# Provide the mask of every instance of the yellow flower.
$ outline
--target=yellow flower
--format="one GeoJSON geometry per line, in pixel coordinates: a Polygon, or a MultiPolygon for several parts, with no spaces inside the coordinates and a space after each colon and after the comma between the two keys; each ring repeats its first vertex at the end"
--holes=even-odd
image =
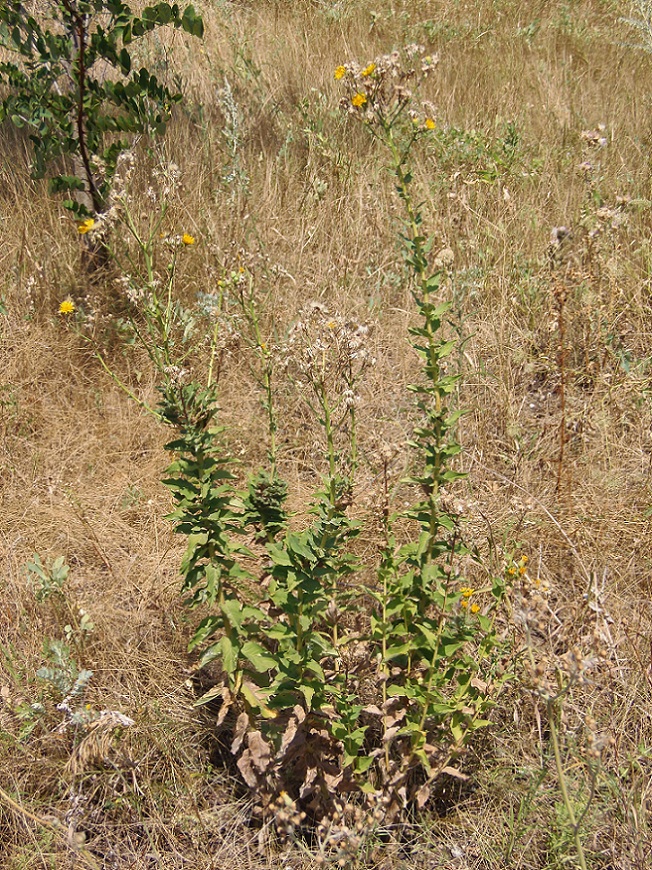
{"type": "Polygon", "coordinates": [[[358,92],[352,97],[351,102],[354,107],[359,108],[363,106],[367,103],[367,97],[364,93],[358,92]]]}
{"type": "Polygon", "coordinates": [[[83,235],[87,233],[92,230],[95,224],[95,220],[93,218],[89,218],[78,224],[78,232],[83,235]]]}
{"type": "Polygon", "coordinates": [[[469,587],[463,587],[460,591],[463,597],[465,598],[469,598],[473,595],[475,590],[469,587]]]}
{"type": "Polygon", "coordinates": [[[75,306],[73,302],[69,297],[60,303],[59,308],[59,314],[65,315],[72,314],[75,310],[75,306]]]}
{"type": "Polygon", "coordinates": [[[480,609],[479,605],[475,604],[472,604],[470,608],[471,612],[474,614],[478,613],[480,609]]]}
{"type": "Polygon", "coordinates": [[[346,73],[346,69],[342,64],[335,69],[334,76],[336,80],[340,80],[344,77],[346,73]]]}
{"type": "Polygon", "coordinates": [[[182,243],[187,246],[190,246],[195,244],[195,238],[191,235],[187,233],[184,233],[182,237],[182,243]]]}
{"type": "Polygon", "coordinates": [[[376,64],[372,62],[361,72],[361,76],[364,77],[368,77],[368,76],[372,75],[376,68],[376,64]]]}
{"type": "Polygon", "coordinates": [[[460,603],[460,607],[464,609],[466,609],[468,606],[468,601],[467,599],[463,599],[460,603]]]}
{"type": "Polygon", "coordinates": [[[435,121],[431,118],[426,118],[425,123],[425,128],[429,130],[434,130],[436,126],[435,121]]]}

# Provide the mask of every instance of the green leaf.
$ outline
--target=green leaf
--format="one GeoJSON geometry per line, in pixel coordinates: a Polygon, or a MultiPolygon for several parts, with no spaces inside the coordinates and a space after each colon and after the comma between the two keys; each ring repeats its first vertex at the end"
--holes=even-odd
{"type": "Polygon", "coordinates": [[[131,57],[127,49],[123,48],[120,53],[118,57],[121,70],[124,75],[128,75],[131,70],[131,57]]]}
{"type": "Polygon", "coordinates": [[[448,658],[452,658],[457,651],[464,646],[465,641],[456,639],[451,637],[442,637],[441,642],[441,648],[444,655],[448,658]]]}
{"type": "Polygon", "coordinates": [[[209,703],[215,699],[222,696],[223,692],[223,685],[216,685],[194,702],[193,707],[199,707],[209,703]]]}
{"type": "Polygon", "coordinates": [[[435,633],[428,628],[422,623],[418,623],[417,626],[418,630],[422,633],[428,642],[432,650],[436,650],[438,645],[438,641],[439,639],[435,633]]]}
{"type": "Polygon", "coordinates": [[[236,671],[238,667],[239,653],[238,649],[229,636],[225,635],[220,639],[219,645],[223,668],[229,675],[233,675],[236,671]]]}
{"type": "MultiPolygon", "coordinates": [[[[372,757],[366,756],[359,756],[355,759],[354,766],[357,774],[363,774],[367,772],[372,765],[374,760],[372,757]]],[[[373,786],[372,791],[373,793],[373,786]]]]}
{"type": "Polygon", "coordinates": [[[213,635],[221,626],[222,622],[221,618],[215,615],[211,615],[202,620],[199,624],[193,636],[188,645],[188,650],[191,652],[213,635]]]}
{"type": "Polygon", "coordinates": [[[245,681],[242,686],[240,691],[245,700],[253,709],[258,710],[263,717],[269,719],[274,719],[277,715],[276,711],[270,708],[265,702],[268,694],[258,687],[248,683],[245,681]]]}
{"type": "Polygon", "coordinates": [[[318,661],[313,660],[309,660],[306,664],[306,669],[310,671],[316,675],[322,682],[325,682],[326,678],[322,667],[318,661]]]}
{"type": "Polygon", "coordinates": [[[226,599],[221,605],[221,609],[226,616],[230,623],[238,629],[241,628],[244,615],[242,605],[237,599],[226,599]]]}
{"type": "Polygon", "coordinates": [[[472,731],[478,730],[478,729],[490,726],[493,724],[491,720],[483,719],[472,720],[469,726],[469,730],[472,731]]]}
{"type": "Polygon", "coordinates": [[[454,723],[450,723],[449,727],[452,735],[454,739],[457,743],[462,743],[464,736],[464,730],[460,724],[454,723]]]}
{"type": "Polygon", "coordinates": [[[312,704],[315,693],[314,687],[306,683],[298,685],[298,688],[305,698],[308,710],[312,710],[312,704]]]}
{"type": "Polygon", "coordinates": [[[388,660],[406,655],[413,649],[413,645],[412,641],[406,641],[406,642],[389,647],[386,652],[385,659],[388,660]]]}
{"type": "Polygon", "coordinates": [[[210,646],[205,650],[200,659],[199,665],[200,669],[221,656],[221,648],[219,642],[210,646]]]}
{"type": "Polygon", "coordinates": [[[183,29],[190,34],[199,38],[202,38],[204,34],[204,26],[202,18],[196,12],[193,6],[189,5],[184,11],[181,24],[183,29]]]}
{"type": "Polygon", "coordinates": [[[287,540],[289,550],[302,557],[310,563],[314,563],[317,559],[315,552],[310,549],[302,539],[302,536],[295,534],[289,534],[287,540]]]}
{"type": "Polygon", "coordinates": [[[280,544],[270,544],[267,548],[268,553],[272,562],[276,565],[288,567],[293,567],[293,564],[288,555],[286,550],[280,544]]]}
{"type": "Polygon", "coordinates": [[[257,672],[262,673],[277,668],[278,663],[276,658],[259,644],[252,641],[248,641],[242,646],[241,655],[248,660],[257,672]]]}

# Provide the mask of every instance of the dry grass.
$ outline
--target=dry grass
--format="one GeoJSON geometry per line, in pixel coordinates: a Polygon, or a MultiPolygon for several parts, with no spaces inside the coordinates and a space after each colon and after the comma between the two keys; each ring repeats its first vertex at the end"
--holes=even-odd
{"type": "MultiPolygon", "coordinates": [[[[169,59],[182,76],[187,97],[159,150],[183,170],[183,188],[172,209],[171,231],[190,231],[199,239],[179,284],[189,299],[243,259],[255,269],[267,298],[263,319],[283,333],[306,301],[319,299],[345,315],[372,323],[377,364],[362,395],[360,505],[372,504],[378,493],[374,452],[383,444],[394,445],[399,476],[412,419],[404,388],[416,367],[404,331],[412,316],[395,243],[398,204],[378,150],[338,112],[333,67],[352,56],[363,60],[416,40],[442,56],[426,96],[436,104],[438,132],[420,156],[416,173],[430,233],[456,255],[451,287],[465,344],[460,404],[470,409],[461,426],[471,536],[489,563],[516,547],[553,590],[537,649],[549,658],[600,633],[608,664],[565,707],[567,746],[581,758],[582,723],[588,711],[616,742],[606,751],[600,788],[582,829],[592,867],[644,870],[652,856],[647,806],[650,796],[652,728],[650,575],[652,312],[650,305],[650,61],[647,55],[621,44],[630,34],[618,21],[627,4],[594,1],[538,3],[321,2],[204,0],[207,36],[201,49],[175,34],[168,45],[153,46],[155,63],[169,59]],[[596,188],[609,208],[624,196],[622,226],[589,236],[598,219],[580,163],[595,163],[596,188]],[[240,128],[235,152],[224,136],[226,80],[237,105],[240,128]],[[561,264],[551,271],[548,247],[552,226],[573,229],[561,264]],[[608,147],[591,151],[580,134],[605,123],[608,147]],[[565,350],[561,358],[555,288],[564,290],[565,350]],[[560,465],[561,378],[565,384],[564,454],[560,465]]],[[[166,462],[163,433],[107,378],[86,346],[55,316],[60,299],[94,297],[103,316],[116,310],[113,287],[86,283],[74,226],[41,182],[29,181],[27,143],[6,125],[0,131],[0,148],[9,157],[0,169],[0,294],[8,313],[0,317],[0,692],[0,852],[2,868],[309,868],[310,855],[261,847],[248,804],[212,738],[210,714],[194,712],[186,645],[195,617],[184,612],[178,593],[179,546],[164,519],[169,504],[159,481],[166,462]],[[101,752],[81,752],[71,734],[58,734],[54,706],[26,740],[18,712],[39,698],[44,639],[57,637],[78,606],[96,623],[77,662],[95,672],[86,698],[95,708],[120,710],[136,722],[101,752]],[[22,568],[35,551],[47,560],[63,553],[71,567],[65,611],[35,601],[22,568]]],[[[411,868],[550,868],[567,866],[573,853],[552,771],[536,793],[532,786],[548,736],[533,696],[513,686],[497,714],[499,723],[465,759],[473,786],[449,784],[402,843],[378,847],[375,865],[411,868]]],[[[264,460],[266,430],[242,346],[227,359],[220,386],[224,420],[244,469],[264,460]]],[[[299,506],[315,480],[315,431],[294,395],[282,396],[281,466],[299,506]]],[[[115,341],[109,350],[113,366],[149,400],[155,402],[155,376],[137,355],[124,355],[115,341]]],[[[581,763],[568,768],[572,789],[586,788],[581,763]]],[[[144,188],[151,159],[143,152],[139,184],[144,188]]]]}

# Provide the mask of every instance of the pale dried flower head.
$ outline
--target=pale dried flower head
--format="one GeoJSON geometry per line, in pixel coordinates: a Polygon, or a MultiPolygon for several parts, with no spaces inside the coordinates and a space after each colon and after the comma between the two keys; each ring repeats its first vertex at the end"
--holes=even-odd
{"type": "MultiPolygon", "coordinates": [[[[437,63],[437,56],[423,54],[425,50],[420,44],[410,44],[401,52],[396,51],[378,57],[362,66],[356,61],[350,61],[337,67],[334,78],[344,83],[348,93],[339,103],[343,110],[370,125],[391,125],[404,110],[409,110],[415,90],[437,63]]],[[[434,128],[433,111],[427,107],[422,118],[416,116],[412,119],[425,131],[434,128]]]]}

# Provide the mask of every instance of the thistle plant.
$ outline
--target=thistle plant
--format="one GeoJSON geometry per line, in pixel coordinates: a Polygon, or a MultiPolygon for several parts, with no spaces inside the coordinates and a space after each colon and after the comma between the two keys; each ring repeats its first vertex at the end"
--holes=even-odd
{"type": "MultiPolygon", "coordinates": [[[[569,834],[579,867],[585,870],[591,866],[581,834],[583,824],[598,793],[603,754],[614,742],[610,734],[600,730],[590,711],[583,714],[584,747],[581,743],[573,748],[568,725],[568,703],[579,690],[593,682],[591,675],[607,659],[607,652],[602,645],[605,638],[598,603],[591,613],[595,620],[592,655],[584,655],[577,645],[560,655],[551,654],[539,649],[535,639],[549,618],[550,608],[548,601],[551,591],[548,584],[530,576],[526,556],[507,570],[519,577],[515,589],[515,623],[520,626],[524,640],[526,674],[522,682],[545,711],[549,743],[548,752],[543,754],[541,771],[532,784],[534,793],[548,776],[548,766],[551,759],[556,776],[563,809],[558,818],[565,834],[569,834]],[[574,792],[578,771],[585,783],[574,792]]],[[[590,594],[597,593],[597,588],[592,581],[590,594]]]]}
{"type": "Polygon", "coordinates": [[[368,641],[379,663],[383,705],[369,709],[379,722],[382,738],[376,769],[393,813],[414,799],[421,806],[429,796],[431,782],[443,771],[456,773],[449,765],[475,731],[489,723],[485,714],[492,705],[500,683],[496,666],[499,646],[494,620],[505,590],[500,578],[478,591],[466,582],[457,564],[471,553],[464,544],[460,517],[444,505],[444,490],[464,476],[453,464],[461,449],[454,432],[462,410],[452,410],[450,399],[459,377],[447,370],[447,361],[457,343],[446,335],[446,315],[452,303],[440,300],[445,274],[441,268],[430,271],[428,257],[432,243],[423,232],[423,216],[412,194],[411,152],[418,140],[436,128],[431,104],[424,104],[421,113],[414,109],[414,93],[437,62],[414,45],[361,66],[354,62],[338,67],[334,75],[348,90],[340,105],[385,148],[405,216],[400,239],[420,324],[411,327],[412,345],[422,363],[422,379],[408,387],[415,394],[421,420],[409,445],[415,453],[415,470],[406,482],[419,494],[407,510],[392,515],[387,504],[383,516],[385,541],[375,586],[368,591],[375,602],[368,641]],[[398,546],[395,526],[408,519],[414,530],[412,542],[398,546]],[[426,778],[412,775],[419,766],[426,778]]]}

